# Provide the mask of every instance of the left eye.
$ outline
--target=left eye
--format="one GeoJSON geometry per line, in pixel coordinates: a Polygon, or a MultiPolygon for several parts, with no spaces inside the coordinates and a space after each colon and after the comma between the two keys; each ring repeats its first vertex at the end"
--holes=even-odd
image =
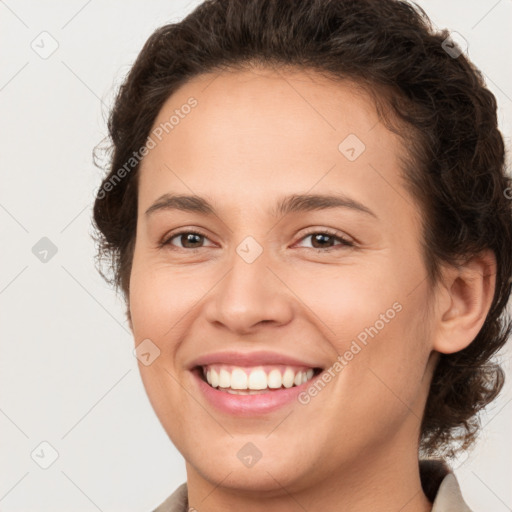
{"type": "Polygon", "coordinates": [[[330,249],[335,246],[330,244],[338,241],[338,245],[352,247],[354,246],[354,243],[337,234],[329,232],[320,231],[307,234],[300,240],[304,240],[311,237],[312,248],[317,249],[330,249]]]}

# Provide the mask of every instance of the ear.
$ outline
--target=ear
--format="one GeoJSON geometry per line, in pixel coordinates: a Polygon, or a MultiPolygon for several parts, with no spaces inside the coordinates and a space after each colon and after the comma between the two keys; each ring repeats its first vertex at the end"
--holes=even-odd
{"type": "Polygon", "coordinates": [[[447,354],[457,352],[465,348],[475,339],[485,320],[493,299],[496,281],[496,259],[493,251],[487,250],[471,258],[460,266],[446,269],[436,295],[436,334],[434,340],[433,349],[439,352],[447,354]]]}

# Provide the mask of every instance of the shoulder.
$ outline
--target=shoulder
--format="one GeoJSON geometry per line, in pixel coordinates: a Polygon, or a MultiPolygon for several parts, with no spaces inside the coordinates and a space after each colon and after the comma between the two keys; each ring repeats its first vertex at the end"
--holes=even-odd
{"type": "Polygon", "coordinates": [[[188,512],[188,501],[187,484],[183,483],[163,502],[151,512],[188,512]]]}

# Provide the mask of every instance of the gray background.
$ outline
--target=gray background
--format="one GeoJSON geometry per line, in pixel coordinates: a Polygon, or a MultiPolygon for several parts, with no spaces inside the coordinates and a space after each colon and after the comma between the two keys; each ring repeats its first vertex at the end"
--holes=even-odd
{"type": "MultiPolygon", "coordinates": [[[[37,2],[0,0],[0,145],[2,184],[0,195],[1,264],[0,273],[1,356],[0,361],[0,509],[4,511],[150,511],[185,480],[184,462],[162,429],[146,397],[132,351],[133,345],[121,302],[94,269],[94,245],[90,237],[91,206],[101,173],[92,163],[91,150],[106,134],[105,120],[113,95],[148,36],[160,25],[180,19],[201,1],[51,1],[37,2]],[[59,454],[52,464],[52,448],[42,442],[49,443],[59,454]],[[48,56],[53,44],[59,47],[48,56]]],[[[500,105],[499,120],[509,151],[512,119],[512,33],[512,0],[419,1],[437,26],[460,32],[469,43],[468,54],[481,70],[500,105]]],[[[483,418],[484,429],[476,449],[458,463],[456,472],[468,504],[476,510],[509,511],[512,506],[510,478],[512,466],[512,388],[510,383],[483,418]]],[[[510,351],[500,356],[510,376],[510,351]]]]}

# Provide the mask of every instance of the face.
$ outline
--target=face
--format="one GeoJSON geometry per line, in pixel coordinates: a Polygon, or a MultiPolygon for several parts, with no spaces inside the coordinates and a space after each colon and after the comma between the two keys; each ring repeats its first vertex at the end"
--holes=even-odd
{"type": "Polygon", "coordinates": [[[156,144],[141,162],[137,228],[129,298],[135,345],[145,342],[151,355],[139,366],[148,397],[166,432],[187,461],[188,476],[242,489],[272,490],[278,483],[291,491],[345,474],[349,479],[368,463],[416,452],[421,417],[428,391],[431,348],[429,319],[425,312],[431,296],[420,249],[422,217],[416,202],[406,190],[401,177],[403,142],[380,123],[373,102],[355,83],[330,81],[311,72],[291,71],[279,72],[259,68],[204,75],[187,83],[167,100],[155,121],[154,130],[174,116],[172,129],[154,131],[156,144]]]}

